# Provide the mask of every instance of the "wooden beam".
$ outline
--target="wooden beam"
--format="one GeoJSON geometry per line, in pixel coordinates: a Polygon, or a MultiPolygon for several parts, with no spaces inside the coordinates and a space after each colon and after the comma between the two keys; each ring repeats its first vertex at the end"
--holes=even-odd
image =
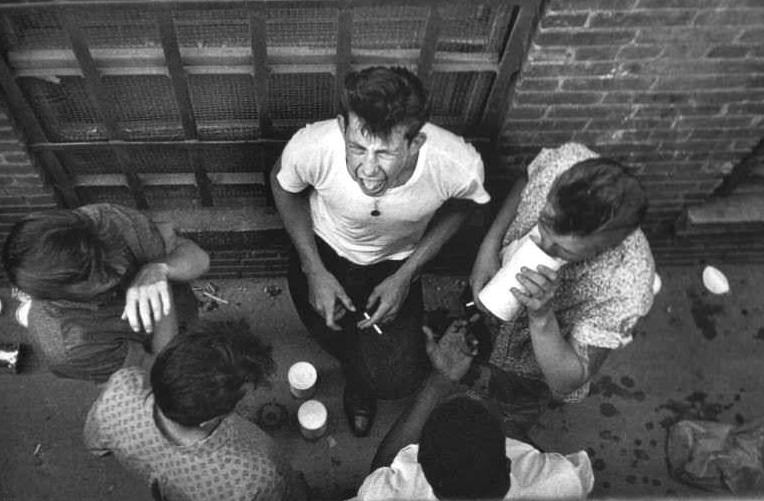
{"type": "Polygon", "coordinates": [[[337,48],[336,53],[335,86],[335,108],[338,113],[341,109],[341,97],[344,90],[344,82],[346,75],[350,72],[352,53],[351,55],[352,34],[353,12],[346,1],[339,10],[338,17],[337,48]]]}
{"type": "MultiPolygon", "coordinates": [[[[100,74],[90,53],[86,37],[84,33],[79,27],[73,13],[62,9],[60,16],[61,22],[70,39],[73,50],[81,69],[88,96],[104,124],[109,139],[120,140],[121,134],[113,114],[113,98],[102,84],[100,74]]],[[[121,149],[114,149],[115,156],[128,181],[128,186],[138,209],[148,209],[148,203],[142,188],[140,180],[128,167],[129,159],[121,149]]]]}
{"type": "Polygon", "coordinates": [[[269,137],[272,133],[271,128],[272,126],[269,107],[270,91],[269,85],[271,72],[268,63],[267,34],[267,26],[265,20],[265,11],[261,9],[253,9],[250,14],[251,45],[252,57],[252,67],[254,71],[254,82],[260,132],[260,137],[269,137]]]}
{"type": "MultiPolygon", "coordinates": [[[[144,186],[192,186],[198,183],[193,173],[145,173],[141,175],[144,186]]],[[[209,175],[216,185],[242,185],[265,184],[265,175],[261,172],[217,172],[209,175]]],[[[77,187],[103,187],[128,186],[125,174],[89,174],[76,176],[75,183],[77,187]]]]}
{"type": "Polygon", "coordinates": [[[189,149],[187,152],[189,162],[192,167],[194,174],[195,183],[200,202],[203,207],[209,207],[213,206],[213,201],[212,192],[213,184],[205,169],[198,150],[193,150],[189,149]]]}
{"type": "Polygon", "coordinates": [[[531,33],[535,26],[535,19],[541,4],[537,0],[534,5],[525,5],[516,7],[508,40],[500,59],[499,68],[491,90],[488,97],[481,122],[481,130],[486,131],[486,134],[492,137],[499,133],[513,89],[510,84],[520,67],[520,63],[526,52],[526,44],[529,43],[531,33]]]}
{"type": "Polygon", "coordinates": [[[436,0],[431,5],[429,11],[417,67],[417,75],[424,85],[425,89],[431,90],[431,82],[433,66],[437,49],[437,45],[441,26],[441,19],[436,0]]]}
{"type": "Polygon", "coordinates": [[[159,30],[166,63],[170,76],[186,139],[197,139],[198,135],[186,74],[179,49],[171,11],[167,10],[158,11],[159,30]]]}

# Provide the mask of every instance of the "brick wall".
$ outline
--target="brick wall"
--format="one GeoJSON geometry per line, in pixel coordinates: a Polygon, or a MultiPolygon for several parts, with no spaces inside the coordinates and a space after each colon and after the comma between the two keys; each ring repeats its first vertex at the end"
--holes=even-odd
{"type": "MultiPolygon", "coordinates": [[[[50,188],[44,186],[38,171],[27,151],[24,142],[9,116],[4,105],[3,98],[0,94],[0,244],[4,241],[13,223],[22,216],[30,212],[55,208],[56,202],[50,188]]],[[[4,278],[0,272],[0,281],[4,278]]]]}
{"type": "Polygon", "coordinates": [[[640,175],[652,201],[646,229],[655,234],[669,227],[686,205],[702,202],[720,183],[722,178],[764,135],[764,2],[757,0],[549,0],[532,40],[526,61],[514,87],[508,116],[501,133],[500,149],[506,168],[495,177],[500,188],[544,146],[555,146],[570,140],[581,142],[606,155],[640,168],[640,175]]]}

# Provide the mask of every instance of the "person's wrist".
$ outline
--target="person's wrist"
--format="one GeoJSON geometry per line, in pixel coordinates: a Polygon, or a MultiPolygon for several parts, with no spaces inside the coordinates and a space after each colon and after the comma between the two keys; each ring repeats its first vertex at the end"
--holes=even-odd
{"type": "Polygon", "coordinates": [[[440,392],[447,392],[451,390],[456,382],[450,378],[447,374],[437,368],[433,368],[426,383],[434,389],[440,392]]]}
{"type": "Polygon", "coordinates": [[[529,326],[534,327],[541,327],[542,329],[549,325],[554,318],[554,314],[550,306],[543,306],[545,307],[536,310],[528,309],[529,326]]]}

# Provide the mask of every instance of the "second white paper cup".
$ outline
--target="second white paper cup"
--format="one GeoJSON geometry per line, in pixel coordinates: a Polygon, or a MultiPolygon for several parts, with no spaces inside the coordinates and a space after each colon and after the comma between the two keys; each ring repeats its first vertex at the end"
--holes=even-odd
{"type": "Polygon", "coordinates": [[[301,432],[304,437],[309,440],[315,440],[319,438],[326,432],[328,413],[326,407],[320,402],[316,400],[309,400],[301,404],[297,412],[297,416],[301,432]]]}

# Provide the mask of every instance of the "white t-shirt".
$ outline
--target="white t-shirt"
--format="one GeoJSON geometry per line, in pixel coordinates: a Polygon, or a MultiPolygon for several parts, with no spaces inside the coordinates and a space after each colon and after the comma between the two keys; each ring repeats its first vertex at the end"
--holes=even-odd
{"type": "MultiPolygon", "coordinates": [[[[506,438],[506,455],[511,461],[510,488],[503,500],[572,499],[585,499],[594,486],[594,477],[589,457],[584,450],[564,456],[558,453],[542,453],[530,445],[510,438],[506,438]]],[[[437,500],[417,460],[418,452],[418,444],[413,444],[405,447],[397,454],[390,467],[379,468],[366,477],[353,501],[412,500],[437,500]]]]}
{"type": "Polygon", "coordinates": [[[284,148],[281,159],[281,169],[276,179],[284,190],[294,193],[313,187],[310,197],[310,207],[314,232],[331,246],[337,254],[359,265],[368,265],[384,260],[403,260],[414,251],[434,213],[449,199],[468,199],[480,204],[488,203],[490,197],[483,187],[484,173],[482,159],[475,149],[460,137],[432,124],[425,124],[421,131],[427,137],[420,150],[416,167],[411,177],[405,184],[390,189],[380,197],[372,197],[364,194],[347,170],[344,139],[336,119],[332,119],[309,125],[297,132],[284,148]],[[380,216],[372,216],[370,212],[375,209],[375,199],[380,216]]]}

